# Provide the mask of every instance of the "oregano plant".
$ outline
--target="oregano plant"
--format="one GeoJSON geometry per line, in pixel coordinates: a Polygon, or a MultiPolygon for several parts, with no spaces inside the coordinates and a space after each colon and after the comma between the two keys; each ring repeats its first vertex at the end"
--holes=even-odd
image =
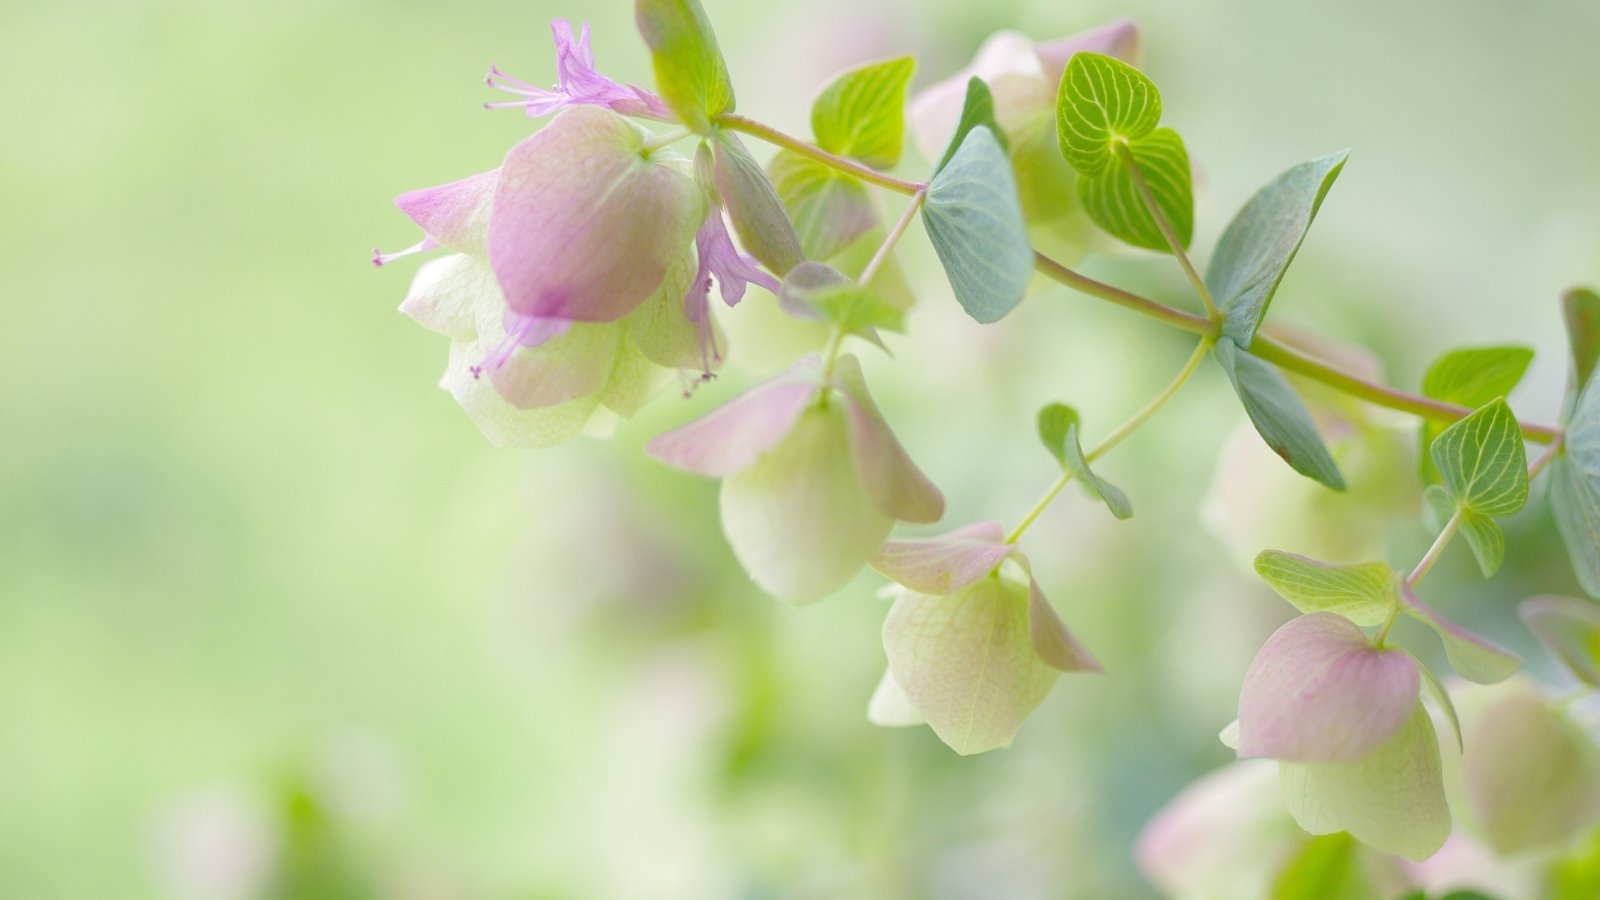
{"type": "MultiPolygon", "coordinates": [[[[1529,367],[1532,351],[1513,345],[1455,349],[1431,364],[1417,393],[1389,385],[1272,328],[1271,303],[1351,154],[1343,149],[1286,167],[1228,222],[1204,267],[1191,260],[1196,184],[1188,146],[1166,118],[1159,87],[1139,69],[1137,29],[1123,21],[1050,45],[1002,39],[1014,71],[994,84],[967,72],[914,93],[915,60],[898,56],[841,72],[816,93],[808,138],[782,133],[741,107],[708,14],[696,0],[636,0],[636,22],[654,69],[654,89],[616,83],[596,69],[589,28],[556,21],[557,83],[547,90],[493,69],[488,82],[518,98],[488,105],[547,120],[490,171],[399,196],[396,204],[424,233],[417,245],[373,261],[439,251],[419,268],[401,310],[452,341],[443,384],[493,444],[545,448],[626,419],[662,393],[699,405],[695,385],[715,377],[731,349],[717,319],[772,303],[815,345],[797,359],[765,360],[783,373],[649,442],[648,454],[667,466],[717,481],[723,533],[737,560],[763,592],[799,605],[825,599],[869,567],[886,578],[885,673],[865,706],[873,723],[928,727],[958,755],[1005,748],[1062,675],[1116,678],[1071,631],[1030,564],[1029,527],[1074,482],[1107,511],[1104,528],[1136,514],[1139,474],[1106,479],[1098,464],[1173,399],[1209,357],[1225,375],[1261,441],[1293,471],[1331,492],[1364,486],[1336,461],[1306,387],[1414,417],[1425,503],[1406,513],[1436,535],[1429,549],[1405,568],[1376,559],[1313,559],[1293,545],[1259,547],[1255,572],[1298,613],[1262,645],[1242,680],[1236,723],[1216,725],[1252,772],[1275,767],[1274,809],[1298,826],[1282,850],[1261,856],[1277,896],[1380,896],[1409,882],[1392,858],[1428,860],[1465,819],[1493,852],[1557,851],[1600,819],[1600,751],[1555,690],[1518,677],[1518,657],[1455,623],[1425,579],[1458,536],[1488,579],[1515,553],[1500,523],[1545,496],[1583,589],[1600,598],[1600,391],[1591,384],[1600,354],[1600,294],[1576,288],[1547,310],[1568,326],[1571,374],[1561,423],[1527,421],[1506,400],[1529,367]],[[975,322],[1000,329],[1041,277],[1188,335],[1192,351],[1148,403],[1110,429],[1058,401],[1038,411],[1037,434],[1060,473],[1020,521],[944,522],[945,500],[877,404],[856,354],[877,352],[916,315],[894,263],[897,246],[923,238],[933,247],[953,299],[975,322]],[[1049,249],[1073,237],[1153,251],[1184,273],[1194,297],[1185,309],[1086,276],[1049,249]],[[1451,672],[1431,669],[1402,618],[1434,631],[1451,672]],[[899,524],[942,525],[938,537],[897,536],[899,524]],[[1551,769],[1536,785],[1509,776],[1532,765],[1551,769]],[[907,163],[908,133],[933,163],[907,163]],[[1465,772],[1465,793],[1447,791],[1447,770],[1465,772]],[[764,165],[749,146],[772,145],[764,165]],[[1307,892],[1337,881],[1345,893],[1307,892]]],[[[1589,693],[1600,684],[1600,612],[1587,600],[1540,598],[1523,604],[1523,619],[1589,693]]],[[[1138,852],[1148,874],[1172,894],[1205,896],[1185,856],[1212,824],[1179,799],[1148,830],[1138,852]]],[[[1251,773],[1205,787],[1250,803],[1263,782],[1251,773]]],[[[1559,855],[1548,857],[1550,883],[1598,876],[1559,855]]]]}

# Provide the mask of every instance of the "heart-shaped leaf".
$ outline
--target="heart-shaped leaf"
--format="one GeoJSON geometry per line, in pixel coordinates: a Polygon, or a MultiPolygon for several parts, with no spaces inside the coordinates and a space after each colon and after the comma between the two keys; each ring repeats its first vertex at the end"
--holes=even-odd
{"type": "Polygon", "coordinates": [[[958,301],[973,319],[985,324],[997,321],[1019,303],[1032,276],[1034,257],[1021,211],[1012,169],[1003,149],[988,127],[972,127],[951,160],[931,181],[922,210],[924,224],[958,301]]]}

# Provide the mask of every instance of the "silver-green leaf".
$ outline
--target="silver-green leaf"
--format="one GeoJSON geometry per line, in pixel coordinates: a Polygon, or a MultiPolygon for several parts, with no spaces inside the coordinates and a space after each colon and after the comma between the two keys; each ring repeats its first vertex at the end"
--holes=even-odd
{"type": "Polygon", "coordinates": [[[959,303],[979,323],[995,323],[1019,303],[1032,276],[1034,255],[1028,237],[1009,160],[989,127],[972,127],[948,165],[931,181],[922,210],[924,225],[959,303]]]}
{"type": "Polygon", "coordinates": [[[1292,167],[1251,198],[1227,226],[1211,258],[1204,280],[1224,318],[1223,333],[1247,350],[1278,287],[1302,243],[1323,200],[1344,166],[1349,151],[1342,151],[1292,167]]]}
{"type": "Polygon", "coordinates": [[[1284,377],[1275,367],[1241,349],[1230,338],[1222,337],[1217,344],[1213,354],[1230,380],[1254,426],[1270,448],[1299,472],[1335,490],[1345,490],[1344,479],[1317,431],[1308,410],[1284,377]]]}

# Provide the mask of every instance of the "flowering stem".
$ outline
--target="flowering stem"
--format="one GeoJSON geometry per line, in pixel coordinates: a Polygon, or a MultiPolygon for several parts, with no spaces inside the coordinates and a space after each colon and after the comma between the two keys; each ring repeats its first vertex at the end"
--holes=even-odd
{"type": "Polygon", "coordinates": [[[679,128],[653,137],[642,144],[641,151],[647,155],[672,144],[691,136],[693,132],[686,128],[679,128]]]}
{"type": "Polygon", "coordinates": [[[1563,445],[1563,438],[1557,437],[1534,462],[1530,464],[1528,472],[1530,481],[1537,477],[1559,454],[1563,445]]]}
{"type": "Polygon", "coordinates": [[[1168,218],[1157,202],[1145,179],[1126,139],[1118,139],[1114,144],[1118,157],[1127,169],[1136,188],[1167,244],[1179,262],[1201,301],[1210,320],[1214,322],[1220,320],[1220,314],[1207,287],[1193,265],[1168,218]]]}
{"type": "MultiPolygon", "coordinates": [[[[1109,452],[1137,430],[1171,399],[1194,373],[1214,343],[1213,338],[1207,337],[1201,340],[1183,367],[1170,383],[1143,407],[1086,454],[1086,460],[1092,463],[1109,452]]],[[[1006,543],[1015,543],[1049,506],[1073,478],[1071,470],[1065,470],[1006,539],[1006,543]]]]}
{"type": "Polygon", "coordinates": [[[744,133],[809,158],[871,184],[907,195],[912,195],[926,190],[926,184],[905,181],[885,174],[866,166],[843,158],[763,124],[737,115],[723,115],[716,120],[718,125],[729,130],[744,133]]]}
{"type": "MultiPolygon", "coordinates": [[[[1474,410],[1398,390],[1360,378],[1258,333],[1248,349],[1258,357],[1374,405],[1401,411],[1443,424],[1454,423],[1474,410]]],[[[1082,293],[1104,300],[1183,330],[1216,340],[1221,332],[1219,323],[1166,305],[1159,302],[1092,279],[1035,250],[1035,268],[1047,277],[1082,293]]],[[[909,196],[925,191],[928,185],[895,178],[840,157],[763,124],[740,116],[726,115],[718,119],[720,126],[747,134],[802,155],[871,184],[909,196]]],[[[1558,440],[1563,432],[1559,427],[1519,421],[1522,434],[1531,441],[1548,444],[1558,440]]]]}

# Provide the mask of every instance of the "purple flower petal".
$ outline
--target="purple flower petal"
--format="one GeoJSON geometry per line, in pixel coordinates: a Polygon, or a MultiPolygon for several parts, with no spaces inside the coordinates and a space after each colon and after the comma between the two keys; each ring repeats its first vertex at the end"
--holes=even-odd
{"type": "Polygon", "coordinates": [[[915,465],[895,437],[870,396],[856,359],[848,354],[838,358],[835,369],[837,386],[846,398],[851,444],[862,482],[880,510],[902,521],[917,523],[935,523],[944,513],[944,498],[940,492],[915,465]]]}
{"type": "Polygon", "coordinates": [[[705,476],[721,478],[745,470],[784,439],[800,415],[816,398],[819,387],[812,379],[818,363],[813,355],[803,359],[785,373],[750,390],[702,418],[655,438],[647,447],[647,453],[669,465],[705,476]]]}
{"type": "Polygon", "coordinates": [[[887,541],[868,562],[872,568],[902,585],[923,594],[942,595],[953,593],[992,572],[1014,550],[1013,545],[1005,544],[1003,531],[998,522],[983,521],[932,539],[903,539],[887,541]]]}
{"type": "Polygon", "coordinates": [[[1139,65],[1142,54],[1140,34],[1136,21],[1124,18],[1072,36],[1036,45],[1035,50],[1048,82],[1059,82],[1071,57],[1079,52],[1090,52],[1115,57],[1135,66],[1139,65]]]}
{"type": "Polygon", "coordinates": [[[491,201],[500,170],[496,169],[446,184],[404,193],[395,199],[396,206],[422,229],[425,236],[423,241],[404,250],[388,254],[374,250],[374,264],[380,266],[401,257],[441,247],[465,253],[482,255],[491,201]]]}
{"type": "Polygon", "coordinates": [[[511,309],[525,315],[581,321],[613,321],[626,315],[652,295],[690,240],[705,211],[705,199],[691,177],[642,155],[643,138],[637,127],[609,111],[581,106],[567,112],[509,152],[494,192],[489,228],[488,256],[511,309]]]}
{"type": "Polygon", "coordinates": [[[1355,761],[1373,752],[1404,725],[1418,703],[1421,679],[1414,660],[1403,651],[1374,649],[1360,629],[1344,617],[1329,613],[1312,613],[1290,621],[1268,639],[1246,673],[1239,703],[1240,756],[1263,756],[1291,762],[1318,763],[1355,761]]]}
{"type": "Polygon", "coordinates": [[[584,23],[575,39],[570,24],[566,19],[554,19],[551,25],[557,56],[558,84],[550,89],[538,88],[492,67],[485,80],[490,86],[520,96],[520,100],[484,104],[488,108],[523,108],[530,117],[543,117],[573,106],[590,105],[602,106],[624,115],[645,117],[668,121],[674,118],[664,102],[655,95],[636,87],[619,84],[596,72],[588,24],[584,23]]]}

